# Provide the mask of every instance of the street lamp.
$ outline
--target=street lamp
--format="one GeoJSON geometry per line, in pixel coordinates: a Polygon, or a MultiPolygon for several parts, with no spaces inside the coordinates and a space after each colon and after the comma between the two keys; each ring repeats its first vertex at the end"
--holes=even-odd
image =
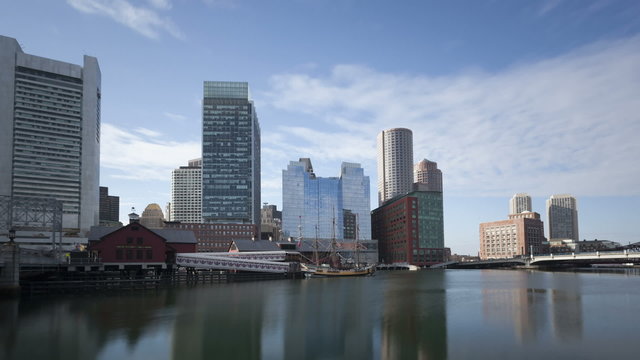
{"type": "Polygon", "coordinates": [[[13,228],[11,228],[8,233],[8,236],[11,244],[13,244],[16,236],[16,230],[13,228]]]}

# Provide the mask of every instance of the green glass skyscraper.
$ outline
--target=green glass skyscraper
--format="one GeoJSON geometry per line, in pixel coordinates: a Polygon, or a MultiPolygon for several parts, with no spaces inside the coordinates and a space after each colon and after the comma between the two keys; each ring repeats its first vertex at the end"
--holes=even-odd
{"type": "Polygon", "coordinates": [[[260,128],[254,105],[250,95],[248,82],[232,82],[204,81],[203,111],[202,166],[202,215],[204,223],[245,223],[260,224],[260,128]]]}

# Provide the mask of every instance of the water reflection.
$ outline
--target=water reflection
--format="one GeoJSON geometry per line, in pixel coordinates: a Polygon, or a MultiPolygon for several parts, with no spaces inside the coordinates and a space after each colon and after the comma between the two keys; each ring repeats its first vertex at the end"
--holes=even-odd
{"type": "Polygon", "coordinates": [[[640,317],[636,307],[640,300],[640,277],[612,274],[509,271],[447,271],[382,273],[374,277],[355,279],[321,279],[225,284],[121,295],[25,299],[0,302],[0,359],[229,359],[383,359],[513,358],[526,354],[530,358],[581,358],[594,359],[610,357],[635,358],[635,338],[640,317]]]}
{"type": "Polygon", "coordinates": [[[382,322],[382,342],[380,350],[382,359],[447,359],[446,297],[444,278],[445,271],[432,271],[421,277],[413,274],[407,275],[394,281],[387,281],[384,290],[384,304],[382,322]]]}

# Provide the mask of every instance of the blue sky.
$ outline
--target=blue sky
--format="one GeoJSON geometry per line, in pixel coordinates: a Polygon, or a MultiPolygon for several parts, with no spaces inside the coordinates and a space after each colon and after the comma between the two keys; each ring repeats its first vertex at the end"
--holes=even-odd
{"type": "Polygon", "coordinates": [[[445,200],[445,242],[454,252],[475,254],[478,250],[478,223],[506,218],[509,198],[516,192],[527,192],[534,197],[534,209],[546,219],[544,200],[553,194],[569,193],[579,198],[580,238],[610,239],[624,243],[640,241],[637,219],[640,212],[640,145],[637,139],[640,128],[640,1],[496,1],[275,0],[271,1],[219,0],[25,0],[4,2],[0,15],[0,34],[16,38],[27,53],[80,64],[84,53],[98,58],[102,73],[102,113],[101,184],[120,197],[123,219],[133,205],[140,213],[147,204],[169,202],[170,170],[200,156],[202,81],[207,80],[249,81],[262,129],[262,201],[281,205],[281,172],[291,160],[310,156],[318,176],[336,176],[342,161],[360,162],[371,179],[372,207],[376,206],[375,138],[379,131],[394,127],[408,127],[414,131],[414,158],[437,161],[444,174],[445,200]]]}

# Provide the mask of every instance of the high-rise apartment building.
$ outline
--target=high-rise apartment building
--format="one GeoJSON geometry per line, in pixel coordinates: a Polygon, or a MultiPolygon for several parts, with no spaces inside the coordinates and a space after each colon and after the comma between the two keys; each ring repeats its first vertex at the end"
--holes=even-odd
{"type": "MultiPolygon", "coordinates": [[[[335,238],[339,240],[345,239],[344,233],[345,227],[344,221],[346,213],[355,216],[359,230],[358,234],[359,240],[371,240],[370,193],[369,177],[364,175],[364,171],[360,164],[352,163],[342,163],[340,177],[317,177],[313,171],[310,158],[302,158],[298,161],[291,161],[286,170],[283,170],[283,194],[282,227],[284,233],[291,237],[297,238],[301,235],[306,239],[318,238],[323,239],[335,238]]],[[[349,230],[348,237],[355,233],[355,229],[349,230]]]]}
{"type": "Polygon", "coordinates": [[[523,212],[515,214],[510,214],[508,220],[504,220],[484,223],[480,223],[480,258],[484,259],[511,258],[524,255],[528,256],[532,254],[540,254],[544,251],[542,245],[545,240],[544,235],[544,226],[539,214],[534,212],[523,212]]]}
{"type": "Polygon", "coordinates": [[[524,193],[519,193],[514,195],[510,200],[509,207],[509,214],[516,214],[524,212],[532,212],[532,203],[531,198],[528,194],[524,193]]]}
{"type": "Polygon", "coordinates": [[[174,221],[190,223],[202,223],[202,159],[188,160],[188,166],[182,166],[172,171],[171,186],[171,203],[169,217],[170,221],[174,221]]]}
{"type": "Polygon", "coordinates": [[[241,223],[260,225],[260,129],[254,105],[250,95],[248,82],[232,82],[204,81],[203,113],[202,166],[202,218],[205,223],[241,223]]]}
{"type": "Polygon", "coordinates": [[[559,195],[552,195],[546,202],[549,227],[549,240],[571,239],[574,241],[579,241],[577,206],[577,201],[575,197],[567,194],[563,194],[559,195]]]}
{"type": "Polygon", "coordinates": [[[101,76],[97,58],[85,55],[82,66],[49,59],[24,53],[16,40],[8,37],[0,36],[0,169],[0,196],[53,197],[63,202],[62,227],[68,229],[79,229],[82,235],[99,222],[100,107],[101,89],[101,76]]]}
{"type": "Polygon", "coordinates": [[[395,128],[382,131],[377,137],[377,156],[378,178],[378,197],[379,205],[395,197],[404,195],[412,190],[413,178],[413,139],[411,130],[404,128],[395,128]]]}
{"type": "Polygon", "coordinates": [[[440,169],[438,169],[436,162],[433,162],[423,158],[423,160],[414,165],[414,183],[426,184],[424,189],[427,191],[436,191],[441,192],[443,191],[442,178],[442,173],[440,169]]]}
{"type": "Polygon", "coordinates": [[[108,191],[108,187],[104,187],[100,186],[99,189],[99,215],[100,225],[106,225],[110,224],[119,223],[119,197],[115,196],[109,195],[108,191]]]}

